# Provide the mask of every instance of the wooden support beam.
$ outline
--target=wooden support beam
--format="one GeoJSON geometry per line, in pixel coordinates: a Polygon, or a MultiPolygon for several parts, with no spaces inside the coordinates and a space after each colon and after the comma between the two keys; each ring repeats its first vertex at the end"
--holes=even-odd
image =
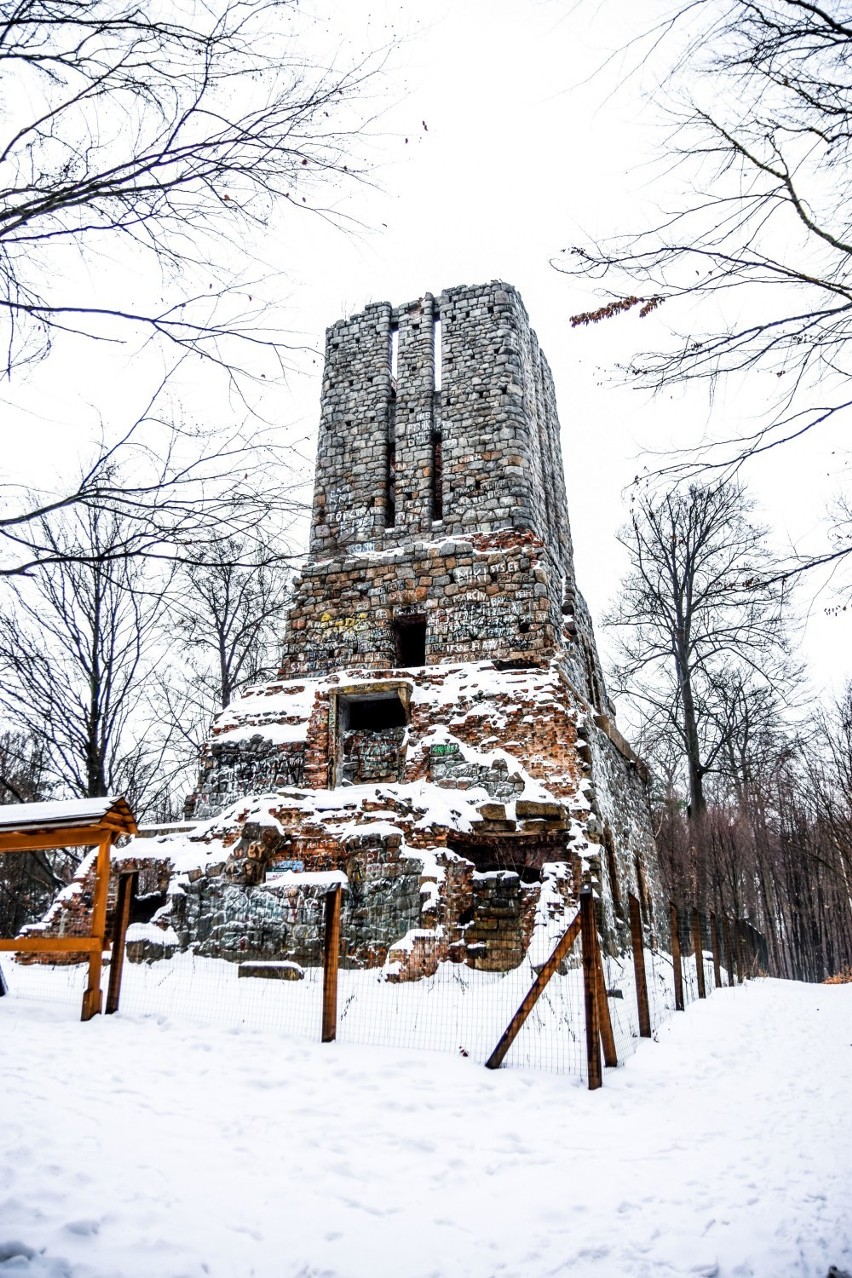
{"type": "Polygon", "coordinates": [[[338,976],[339,964],[342,885],[336,884],[325,896],[325,938],[323,962],[324,969],[321,1042],[329,1042],[336,1039],[338,976]]]}
{"type": "Polygon", "coordinates": [[[581,891],[580,902],[585,1019],[588,1080],[589,1089],[594,1090],[602,1087],[602,1072],[598,1000],[596,994],[596,923],[592,893],[590,887],[581,891]]]}
{"type": "Polygon", "coordinates": [[[630,893],[628,897],[638,1016],[641,1037],[650,1038],[652,1034],[644,955],[644,941],[640,901],[630,893]]]}
{"type": "Polygon", "coordinates": [[[671,945],[673,965],[675,1003],[675,1010],[684,1010],[683,972],[679,934],[679,916],[677,908],[674,903],[670,903],[670,917],[671,945]]]}
{"type": "Polygon", "coordinates": [[[718,928],[718,923],[715,913],[711,911],[709,914],[709,923],[712,954],[714,981],[714,988],[721,988],[721,975],[720,952],[718,928]]]}
{"type": "Polygon", "coordinates": [[[105,1013],[111,1014],[117,1011],[119,1007],[122,975],[125,955],[125,942],[132,901],[136,895],[138,872],[121,873],[119,878],[113,930],[108,989],[105,1013]]]}
{"type": "Polygon", "coordinates": [[[24,937],[0,939],[0,952],[43,953],[90,953],[102,946],[101,938],[89,937],[57,936],[24,937]]]}
{"type": "Polygon", "coordinates": [[[703,950],[702,922],[701,915],[697,908],[692,909],[692,924],[693,944],[695,959],[698,990],[699,999],[706,999],[706,989],[703,950]]]}
{"type": "Polygon", "coordinates": [[[486,1068],[497,1069],[501,1065],[511,1046],[546,986],[568,954],[580,932],[582,916],[578,913],[558,942],[548,960],[538,973],[532,985],[486,1063],[486,1068]]]}
{"type": "Polygon", "coordinates": [[[110,869],[110,852],[113,835],[108,832],[102,835],[98,848],[92,911],[92,935],[101,942],[96,950],[91,951],[89,958],[88,983],[82,1000],[81,1020],[86,1021],[102,1011],[103,998],[100,986],[102,967],[102,953],[104,949],[110,869]]]}
{"type": "Polygon", "coordinates": [[[80,829],[72,828],[30,833],[0,834],[0,852],[4,853],[25,852],[43,850],[53,850],[68,847],[93,847],[99,845],[101,830],[89,827],[80,829]]]}

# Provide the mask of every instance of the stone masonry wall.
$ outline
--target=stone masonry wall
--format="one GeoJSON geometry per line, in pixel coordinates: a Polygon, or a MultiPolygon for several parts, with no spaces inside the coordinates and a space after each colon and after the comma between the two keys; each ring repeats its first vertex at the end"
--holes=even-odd
{"type": "Polygon", "coordinates": [[[505,528],[528,528],[550,547],[566,573],[571,571],[571,547],[553,382],[518,292],[500,282],[482,286],[456,288],[394,308],[383,302],[328,329],[311,544],[312,559],[388,548],[434,532],[437,523],[443,533],[489,532],[505,528]],[[399,351],[394,375],[391,362],[392,332],[399,351]],[[441,376],[436,386],[436,354],[441,376]]]}
{"type": "Polygon", "coordinates": [[[286,679],[306,674],[323,674],[342,667],[389,669],[397,666],[394,622],[421,617],[426,623],[425,657],[427,666],[449,661],[492,659],[545,663],[556,653],[562,626],[561,608],[555,596],[550,557],[533,533],[503,534],[416,544],[391,554],[367,555],[307,565],[296,587],[279,676],[286,679]]]}
{"type": "Polygon", "coordinates": [[[328,329],[310,555],[295,592],[280,676],[329,672],[343,664],[385,669],[396,665],[394,622],[426,618],[426,664],[455,659],[548,660],[564,641],[577,648],[573,680],[602,712],[610,711],[589,616],[576,589],[553,379],[518,293],[506,284],[455,288],[396,308],[381,303],[328,329]],[[392,369],[392,344],[399,352],[392,369]]]}

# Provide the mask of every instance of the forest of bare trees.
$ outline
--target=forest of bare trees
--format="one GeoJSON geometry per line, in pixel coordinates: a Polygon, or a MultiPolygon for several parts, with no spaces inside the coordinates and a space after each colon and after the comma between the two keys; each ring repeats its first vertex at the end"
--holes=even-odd
{"type": "Polygon", "coordinates": [[[754,566],[767,552],[764,533],[749,521],[750,504],[740,484],[731,482],[667,492],[640,500],[622,537],[632,565],[609,620],[618,638],[620,660],[615,674],[619,690],[631,699],[639,718],[640,740],[654,775],[655,824],[665,885],[673,900],[749,921],[765,936],[774,973],[800,979],[819,980],[852,966],[852,687],[830,708],[807,706],[802,672],[790,661],[792,614],[785,592],[763,587],[754,566]]]}

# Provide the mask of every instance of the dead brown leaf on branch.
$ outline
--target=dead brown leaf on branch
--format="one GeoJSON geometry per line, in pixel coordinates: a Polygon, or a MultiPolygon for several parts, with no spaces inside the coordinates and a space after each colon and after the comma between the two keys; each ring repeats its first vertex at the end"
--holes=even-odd
{"type": "Polygon", "coordinates": [[[571,326],[576,327],[596,323],[640,306],[639,317],[643,318],[654,311],[665,300],[662,296],[656,295],[649,298],[644,298],[633,296],[615,300],[593,311],[579,313],[570,317],[571,326]]]}

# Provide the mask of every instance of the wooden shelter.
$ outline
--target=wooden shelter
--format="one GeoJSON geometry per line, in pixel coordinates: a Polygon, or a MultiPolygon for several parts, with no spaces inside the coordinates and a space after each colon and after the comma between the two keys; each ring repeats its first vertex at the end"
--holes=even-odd
{"type": "MultiPolygon", "coordinates": [[[[124,797],[109,796],[100,798],[81,799],[0,806],[0,853],[31,852],[73,847],[97,847],[90,936],[39,936],[35,934],[0,939],[0,950],[22,953],[52,953],[59,952],[88,954],[88,981],[82,1004],[82,1019],[87,1020],[102,1010],[101,976],[103,953],[107,946],[106,923],[110,868],[110,849],[120,835],[130,835],[138,832],[134,816],[124,797]]],[[[120,974],[120,955],[115,953],[110,987],[120,974]]]]}

